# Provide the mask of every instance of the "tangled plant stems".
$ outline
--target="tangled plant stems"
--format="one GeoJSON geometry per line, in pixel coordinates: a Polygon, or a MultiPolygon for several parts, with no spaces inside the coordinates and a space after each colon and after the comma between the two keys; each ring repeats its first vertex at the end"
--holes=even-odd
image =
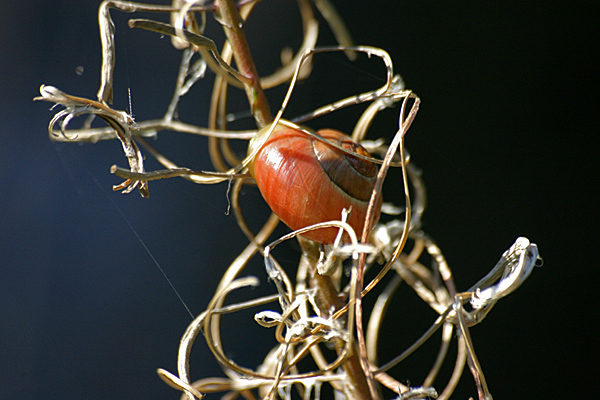
{"type": "Polygon", "coordinates": [[[302,47],[272,75],[259,77],[243,30],[257,2],[224,0],[189,2],[175,0],[172,5],[161,6],[105,0],[98,11],[103,54],[101,84],[96,101],[66,94],[54,87],[42,85],[40,99],[65,107],[49,122],[50,139],[69,142],[119,139],[129,163],[129,169],[113,166],[111,172],[126,180],[113,188],[128,193],[137,188],[143,197],[149,197],[148,181],[179,176],[203,185],[233,180],[231,199],[235,217],[250,243],[227,269],[207,309],[191,323],[180,341],[177,374],[159,368],[159,377],[191,400],[215,392],[226,392],[225,398],[267,399],[320,398],[324,385],[330,385],[340,399],[381,399],[386,386],[397,399],[450,398],[467,363],[481,400],[492,398],[468,331],[470,327],[481,322],[497,301],[519,287],[541,260],[536,245],[525,238],[518,238],[487,276],[463,293],[456,290],[450,268],[437,244],[420,228],[425,206],[425,187],[418,170],[404,148],[404,138],[419,108],[420,100],[393,71],[391,59],[383,49],[353,45],[343,22],[328,0],[297,0],[302,23],[302,47]],[[115,60],[115,30],[110,13],[111,8],[125,12],[148,11],[170,14],[170,24],[149,20],[130,20],[129,26],[171,36],[173,45],[182,51],[182,58],[173,98],[163,118],[138,122],[125,112],[111,109],[115,60]],[[313,58],[321,53],[344,51],[351,60],[363,54],[381,59],[386,67],[386,83],[380,88],[352,96],[289,120],[282,117],[298,80],[310,78],[313,58]],[[379,362],[378,344],[388,306],[401,281],[407,283],[439,316],[419,339],[407,349],[398,349],[396,357],[379,362]],[[227,356],[221,337],[221,317],[252,307],[264,307],[255,316],[255,323],[270,330],[278,343],[255,368],[240,365],[227,356]],[[173,131],[209,137],[208,148],[215,171],[196,171],[178,166],[144,140],[162,131],[173,131]],[[207,68],[215,73],[208,127],[193,126],[173,117],[180,100],[198,80],[205,78],[207,68]],[[388,375],[389,370],[409,356],[441,328],[442,340],[436,361],[418,387],[408,387],[400,383],[407,378],[388,375]],[[241,288],[259,285],[256,276],[240,277],[249,260],[258,255],[264,258],[265,270],[277,292],[268,296],[227,305],[228,294],[241,288]],[[243,185],[256,183],[273,212],[258,233],[247,227],[238,198],[243,185]],[[200,333],[227,377],[192,381],[189,371],[191,349],[200,333]],[[357,120],[350,137],[331,129],[312,131],[306,122],[323,115],[364,102],[368,105],[357,120]],[[229,90],[244,90],[257,129],[245,131],[226,130],[229,90]],[[390,144],[365,140],[369,127],[379,111],[400,104],[398,129],[390,144]],[[283,241],[295,239],[300,243],[302,254],[294,276],[289,276],[271,253],[283,241]],[[405,198],[395,199],[401,206],[382,202],[382,187],[389,168],[401,168],[405,198]],[[319,24],[314,12],[319,11],[339,42],[337,46],[317,47],[319,24]],[[264,90],[288,84],[288,92],[278,112],[272,115],[264,90]],[[437,379],[454,337],[457,349],[453,375],[445,383],[437,379]],[[227,40],[220,47],[203,33],[208,22],[220,24],[227,40]],[[91,117],[78,129],[67,128],[72,119],[81,115],[98,116],[109,126],[91,128],[91,117]],[[228,143],[233,139],[250,140],[246,157],[239,159],[228,143]],[[146,172],[141,149],[157,159],[166,170],[146,172]],[[382,284],[372,310],[363,309],[363,297],[382,284]],[[294,231],[274,240],[271,236],[280,219],[294,231]],[[366,283],[365,270],[374,269],[375,278],[366,283]]]}

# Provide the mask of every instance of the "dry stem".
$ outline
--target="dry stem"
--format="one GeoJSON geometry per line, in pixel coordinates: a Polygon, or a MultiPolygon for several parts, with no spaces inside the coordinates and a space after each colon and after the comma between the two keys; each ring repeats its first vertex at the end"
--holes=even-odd
{"type": "MultiPolygon", "coordinates": [[[[332,316],[335,311],[342,309],[345,304],[335,287],[330,277],[319,274],[316,267],[319,257],[319,251],[317,245],[312,241],[298,237],[303,250],[303,256],[309,264],[310,283],[312,287],[316,288],[316,301],[320,309],[331,313],[332,316]]],[[[365,400],[372,399],[370,386],[367,380],[367,376],[361,366],[357,347],[354,345],[350,348],[354,350],[347,358],[344,364],[344,370],[347,376],[347,381],[345,387],[346,394],[348,399],[365,400]]],[[[345,343],[338,339],[335,342],[335,347],[338,355],[345,349],[345,343]]]]}
{"type": "Polygon", "coordinates": [[[251,85],[244,85],[247,97],[257,124],[261,128],[265,126],[272,121],[272,116],[263,90],[261,86],[260,81],[244,31],[244,22],[241,18],[232,0],[217,0],[215,4],[217,8],[216,15],[222,24],[226,36],[232,48],[234,57],[240,73],[251,79],[251,85]]]}

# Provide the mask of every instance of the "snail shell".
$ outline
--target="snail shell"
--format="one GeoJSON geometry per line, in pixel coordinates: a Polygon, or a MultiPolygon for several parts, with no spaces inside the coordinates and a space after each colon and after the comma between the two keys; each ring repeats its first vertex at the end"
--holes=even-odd
{"type": "MultiPolygon", "coordinates": [[[[310,136],[297,129],[279,124],[248,166],[263,197],[274,213],[293,231],[313,224],[334,220],[340,220],[343,209],[352,209],[348,222],[360,237],[362,233],[367,207],[376,180],[377,168],[374,163],[355,157],[310,136]]],[[[370,156],[368,152],[348,136],[336,130],[326,129],[317,131],[317,135],[350,151],[365,156],[370,156]]],[[[303,236],[316,242],[324,244],[332,244],[338,232],[339,228],[327,228],[307,232],[303,236]]],[[[375,222],[379,219],[381,204],[381,195],[376,210],[375,222]]],[[[344,242],[349,239],[344,234],[344,242]]],[[[249,151],[253,151],[251,142],[249,151]]]]}

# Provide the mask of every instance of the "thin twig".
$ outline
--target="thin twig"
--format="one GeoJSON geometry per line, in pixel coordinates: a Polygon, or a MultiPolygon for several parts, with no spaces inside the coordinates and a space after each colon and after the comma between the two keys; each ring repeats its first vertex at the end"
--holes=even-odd
{"type": "Polygon", "coordinates": [[[272,121],[272,116],[267,101],[260,83],[260,79],[254,63],[252,57],[245,35],[243,27],[244,23],[241,19],[237,10],[232,0],[216,0],[215,3],[217,9],[215,14],[222,25],[226,36],[233,49],[233,55],[239,70],[242,74],[250,79],[250,83],[245,85],[246,94],[253,114],[260,129],[272,121]]]}

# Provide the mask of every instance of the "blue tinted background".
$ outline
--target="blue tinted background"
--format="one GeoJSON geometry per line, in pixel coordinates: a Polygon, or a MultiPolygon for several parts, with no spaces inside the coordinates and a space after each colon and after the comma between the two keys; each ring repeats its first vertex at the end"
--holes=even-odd
{"type": "MultiPolygon", "coordinates": [[[[526,236],[538,244],[545,263],[518,292],[498,304],[488,318],[471,332],[491,388],[496,398],[549,398],[577,387],[594,361],[591,331],[595,301],[597,205],[591,194],[597,184],[597,61],[591,56],[597,46],[597,3],[581,1],[567,5],[478,2],[403,2],[390,9],[390,1],[337,3],[357,42],[388,49],[398,71],[424,102],[406,141],[414,160],[423,169],[430,199],[423,228],[437,240],[454,271],[459,289],[466,289],[483,275],[517,236],[526,236]]],[[[120,181],[108,173],[111,164],[127,165],[117,141],[89,145],[54,143],[47,139],[50,103],[32,103],[40,84],[54,85],[71,94],[94,98],[99,82],[100,53],[96,16],[98,1],[20,1],[1,4],[0,26],[0,399],[84,399],[178,398],[178,394],[155,377],[156,367],[175,370],[177,343],[191,318],[144,247],[148,248],[194,315],[202,311],[209,301],[222,271],[248,243],[227,211],[226,185],[200,187],[181,179],[152,183],[150,200],[111,192],[110,187],[120,181]]],[[[161,116],[168,104],[179,56],[164,38],[126,28],[127,15],[113,12],[118,33],[117,74],[115,85],[115,109],[127,108],[127,88],[131,88],[133,111],[138,121],[161,116]]],[[[381,84],[362,72],[346,77],[346,67],[330,63],[334,72],[299,89],[298,99],[323,105],[339,97],[336,90],[362,84],[372,88],[381,84]]],[[[209,167],[204,139],[162,133],[157,145],[180,164],[199,169],[209,167]]],[[[266,52],[272,40],[296,37],[284,15],[295,7],[278,4],[263,24],[273,30],[254,39],[259,65],[278,55],[266,52]]],[[[232,356],[249,366],[260,362],[242,350],[269,348],[259,340],[262,329],[242,330],[234,326],[227,330],[232,356]]],[[[200,83],[180,111],[188,122],[206,124],[208,83],[200,83]]],[[[195,351],[191,373],[197,378],[221,373],[202,342],[195,351]]],[[[385,354],[398,354],[397,340],[411,341],[417,336],[391,317],[385,354]]],[[[262,215],[265,210],[255,189],[244,192],[244,203],[262,215]]],[[[456,399],[477,395],[467,373],[456,399]]],[[[395,130],[396,111],[383,114],[380,129],[395,130]]],[[[396,374],[418,383],[419,376],[403,369],[396,374]]],[[[253,271],[270,290],[258,262],[253,271]]],[[[260,7],[264,11],[276,2],[264,1],[260,7]]],[[[292,260],[297,251],[292,244],[287,249],[292,260]]],[[[398,195],[391,183],[387,195],[398,195]]],[[[148,169],[159,168],[149,159],[148,169]]],[[[248,26],[259,34],[261,26],[248,26]]]]}

